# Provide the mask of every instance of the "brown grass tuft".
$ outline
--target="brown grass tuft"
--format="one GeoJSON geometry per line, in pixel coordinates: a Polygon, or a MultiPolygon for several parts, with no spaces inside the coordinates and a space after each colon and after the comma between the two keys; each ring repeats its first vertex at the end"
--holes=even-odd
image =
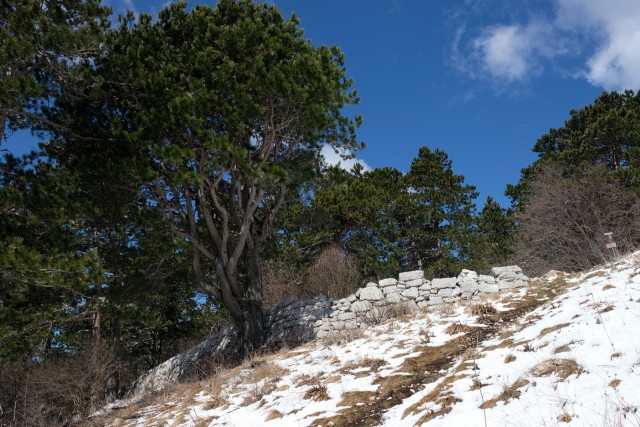
{"type": "Polygon", "coordinates": [[[461,333],[466,333],[475,330],[475,328],[471,326],[462,324],[463,323],[458,322],[454,322],[445,329],[445,332],[450,335],[455,335],[461,333]]]}
{"type": "Polygon", "coordinates": [[[572,418],[572,416],[566,412],[558,416],[558,421],[561,422],[567,423],[571,422],[572,418]]]}
{"type": "Polygon", "coordinates": [[[531,369],[531,373],[536,376],[548,376],[555,373],[562,381],[572,375],[579,375],[583,370],[573,359],[565,359],[555,358],[553,359],[549,359],[538,364],[531,369]]]}
{"type": "Polygon", "coordinates": [[[546,335],[550,333],[564,328],[571,325],[569,324],[571,323],[564,323],[549,327],[542,329],[538,336],[538,338],[544,337],[546,335]]]}
{"type": "Polygon", "coordinates": [[[305,393],[304,398],[309,400],[322,401],[328,400],[330,399],[326,385],[318,383],[310,387],[305,393]]]}
{"type": "Polygon", "coordinates": [[[615,378],[617,379],[612,380],[608,385],[610,387],[615,389],[620,385],[621,381],[622,380],[615,378]]]}
{"type": "Polygon", "coordinates": [[[516,360],[516,356],[512,354],[509,354],[505,356],[504,363],[510,363],[516,360]]]}
{"type": "Polygon", "coordinates": [[[299,376],[294,379],[294,382],[297,387],[307,386],[319,383],[323,375],[320,373],[317,374],[312,376],[307,374],[303,374],[299,376]]]}
{"type": "Polygon", "coordinates": [[[534,352],[535,350],[535,349],[529,342],[525,342],[522,348],[523,353],[524,352],[534,352]]]}
{"type": "Polygon", "coordinates": [[[496,309],[493,305],[489,304],[476,304],[471,307],[471,314],[475,316],[488,315],[493,315],[497,313],[496,309]]]}
{"type": "Polygon", "coordinates": [[[514,382],[511,386],[505,388],[501,393],[501,394],[494,398],[486,401],[480,406],[480,409],[487,409],[494,408],[498,402],[502,401],[506,404],[509,400],[516,399],[520,398],[521,392],[518,390],[530,383],[525,379],[520,378],[514,382]]]}
{"type": "Polygon", "coordinates": [[[285,375],[289,373],[289,370],[273,362],[259,361],[261,362],[253,362],[254,369],[250,371],[249,376],[244,381],[245,383],[250,384],[256,383],[266,379],[270,381],[278,381],[285,375]]]}
{"type": "Polygon", "coordinates": [[[320,340],[321,345],[326,346],[341,345],[349,343],[363,337],[364,333],[363,329],[359,328],[353,329],[345,329],[338,331],[331,332],[330,334],[320,340]]]}
{"type": "Polygon", "coordinates": [[[612,304],[610,304],[608,305],[602,309],[597,312],[600,314],[602,314],[613,310],[615,306],[612,304]]]}
{"type": "Polygon", "coordinates": [[[260,383],[250,384],[243,401],[241,406],[246,406],[250,405],[259,401],[269,394],[276,390],[277,386],[272,382],[264,381],[266,382],[260,383]]]}
{"type": "Polygon", "coordinates": [[[265,419],[265,421],[268,421],[282,418],[284,415],[284,414],[277,410],[273,409],[271,410],[270,410],[265,419]]]}

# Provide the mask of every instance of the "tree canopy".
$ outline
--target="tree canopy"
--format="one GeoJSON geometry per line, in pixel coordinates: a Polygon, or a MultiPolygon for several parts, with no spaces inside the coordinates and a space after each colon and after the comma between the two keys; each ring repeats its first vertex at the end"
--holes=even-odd
{"type": "MultiPolygon", "coordinates": [[[[335,147],[358,148],[354,133],[361,119],[344,116],[341,108],[358,101],[346,73],[343,55],[337,47],[314,47],[304,37],[297,18],[284,19],[275,7],[246,1],[221,0],[215,8],[199,5],[188,12],[184,3],[175,3],[160,11],[157,20],[143,13],[135,23],[133,15],[121,19],[119,27],[108,35],[104,53],[86,72],[91,93],[83,103],[75,97],[60,100],[55,118],[71,128],[93,128],[103,139],[92,147],[123,147],[121,153],[138,159],[131,174],[138,176],[136,192],[140,200],[161,210],[176,236],[191,244],[192,264],[200,289],[225,306],[243,332],[247,350],[261,341],[262,284],[259,247],[272,235],[274,218],[284,202],[288,191],[295,191],[318,170],[320,149],[324,143],[335,147]]],[[[65,133],[61,144],[49,153],[63,164],[67,159],[90,168],[89,174],[121,161],[114,159],[97,164],[85,141],[65,133]]]]}

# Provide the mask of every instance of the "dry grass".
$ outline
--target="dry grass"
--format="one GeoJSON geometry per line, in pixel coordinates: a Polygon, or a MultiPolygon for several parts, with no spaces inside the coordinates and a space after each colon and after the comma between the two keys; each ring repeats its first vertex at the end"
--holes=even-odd
{"type": "Polygon", "coordinates": [[[497,312],[496,308],[493,305],[489,304],[476,304],[471,306],[471,314],[474,316],[491,315],[495,315],[497,312]]]}
{"type": "Polygon", "coordinates": [[[260,383],[250,384],[245,394],[243,399],[242,406],[248,406],[261,400],[266,396],[270,394],[276,390],[277,386],[272,382],[267,381],[260,383]]]}
{"type": "Polygon", "coordinates": [[[487,409],[494,408],[498,402],[502,402],[507,403],[513,399],[517,399],[520,397],[521,393],[519,389],[530,383],[525,379],[520,378],[511,385],[507,387],[496,397],[486,401],[481,405],[480,404],[480,409],[487,409]]]}
{"type": "Polygon", "coordinates": [[[259,361],[261,362],[252,362],[254,367],[250,372],[248,377],[243,381],[248,384],[252,384],[266,379],[274,381],[278,381],[284,376],[289,373],[289,370],[273,362],[259,361]]]}
{"type": "Polygon", "coordinates": [[[578,375],[582,372],[582,368],[572,359],[565,359],[555,358],[546,360],[538,364],[531,369],[531,374],[535,376],[548,376],[554,374],[556,374],[562,381],[572,375],[578,375]]]}
{"type": "Polygon", "coordinates": [[[293,380],[294,384],[298,387],[308,386],[319,383],[319,382],[322,378],[323,374],[319,373],[317,374],[312,376],[307,374],[303,374],[297,377],[293,380]]]}
{"type": "Polygon", "coordinates": [[[304,394],[304,398],[309,400],[322,401],[328,400],[330,399],[326,385],[318,383],[310,387],[304,394]]]}
{"type": "MultiPolygon", "coordinates": [[[[403,374],[377,378],[373,383],[378,385],[377,392],[356,392],[344,395],[340,406],[347,406],[333,417],[315,420],[312,425],[325,426],[332,422],[334,426],[374,426],[380,424],[385,411],[413,395],[426,385],[442,378],[441,371],[450,369],[456,359],[463,356],[469,348],[475,346],[498,333],[505,328],[492,325],[484,327],[475,327],[453,323],[452,332],[456,334],[463,333],[440,346],[420,346],[414,350],[421,353],[418,356],[407,358],[397,370],[403,374]]],[[[558,279],[551,283],[540,281],[532,282],[525,293],[515,293],[510,296],[510,309],[495,313],[496,319],[506,326],[523,327],[520,320],[523,316],[556,297],[566,289],[568,285],[563,279],[558,279]]],[[[437,394],[429,397],[436,402],[436,407],[421,415],[425,420],[435,417],[451,409],[457,398],[446,390],[445,383],[456,379],[450,379],[443,382],[437,394]]],[[[455,313],[454,304],[447,304],[439,308],[443,315],[455,313]]],[[[418,405],[412,408],[415,414],[420,411],[418,405]]],[[[448,378],[457,378],[454,373],[448,378]]],[[[505,341],[513,332],[509,331],[505,341]]]]}
{"type": "Polygon", "coordinates": [[[611,289],[615,289],[616,287],[610,284],[605,284],[607,285],[603,286],[602,290],[605,291],[611,289]]]}
{"type": "Polygon", "coordinates": [[[622,380],[615,378],[617,379],[612,380],[608,385],[610,387],[615,389],[620,385],[621,381],[622,380]]]}
{"type": "Polygon", "coordinates": [[[569,324],[571,323],[564,323],[549,327],[542,329],[538,336],[538,338],[544,337],[546,335],[550,333],[564,328],[571,325],[569,324]]]}
{"type": "Polygon", "coordinates": [[[358,370],[364,368],[369,368],[369,372],[364,372],[366,377],[372,372],[377,372],[380,367],[387,365],[387,362],[383,359],[367,356],[349,362],[343,365],[343,367],[337,372],[344,373],[352,373],[354,370],[358,370]]]}
{"type": "Polygon", "coordinates": [[[345,329],[338,331],[332,332],[328,335],[320,340],[320,344],[323,346],[337,346],[349,343],[363,337],[364,333],[363,329],[359,328],[353,329],[345,329]]]}
{"type": "MultiPolygon", "coordinates": [[[[464,325],[458,322],[449,326],[447,333],[457,335],[441,346],[422,345],[411,352],[420,354],[405,359],[397,371],[403,375],[377,376],[374,382],[378,387],[376,391],[359,391],[345,393],[342,397],[338,414],[329,418],[315,420],[311,425],[324,426],[331,423],[335,426],[374,426],[380,423],[386,410],[397,405],[429,384],[439,381],[432,391],[406,413],[419,414],[422,423],[450,411],[459,400],[451,388],[454,382],[466,377],[460,371],[474,366],[465,358],[469,350],[487,339],[505,331],[501,342],[484,350],[489,350],[518,345],[528,346],[528,342],[514,343],[510,337],[516,329],[522,327],[522,317],[559,295],[567,284],[557,281],[553,284],[538,282],[531,285],[526,292],[514,292],[510,297],[509,310],[497,311],[491,303],[471,304],[466,308],[479,317],[487,315],[485,327],[464,325]],[[451,373],[451,367],[462,358],[462,362],[451,373]],[[450,373],[443,378],[443,370],[450,373]]],[[[248,385],[244,405],[269,400],[264,397],[273,392],[278,379],[289,372],[267,357],[260,357],[264,360],[254,361],[238,369],[209,378],[211,391],[238,388],[240,382],[248,385]]],[[[324,400],[328,394],[326,385],[340,381],[342,377],[337,374],[323,380],[323,374],[313,375],[301,375],[294,382],[299,387],[305,387],[305,398],[312,400],[324,400]]],[[[352,370],[369,368],[355,373],[368,377],[387,364],[384,360],[373,357],[365,357],[347,366],[352,370]]],[[[362,329],[341,331],[311,346],[342,344],[364,336],[362,329]]],[[[516,382],[493,400],[497,402],[517,398],[520,388],[526,385],[516,382]]],[[[566,378],[572,370],[559,364],[552,367],[550,372],[566,378]]],[[[428,325],[417,333],[423,344],[427,344],[433,335],[428,325]]],[[[452,314],[456,311],[454,303],[441,307],[443,314],[452,314]]],[[[282,413],[271,410],[266,419],[276,419],[282,417],[282,413]]],[[[472,389],[480,389],[485,385],[478,381],[471,385],[472,389]]],[[[505,364],[515,360],[515,355],[506,355],[505,364]]],[[[209,405],[224,405],[225,401],[215,402],[213,398],[209,405]]],[[[553,327],[542,331],[540,336],[553,332],[553,327]]],[[[281,352],[273,357],[284,357],[281,352]]]]}
{"type": "Polygon", "coordinates": [[[604,271],[600,270],[595,272],[587,274],[588,275],[584,276],[582,280],[585,281],[597,277],[602,277],[606,276],[606,273],[604,271]]]}
{"type": "Polygon", "coordinates": [[[268,421],[282,418],[284,415],[284,414],[277,410],[273,409],[271,410],[270,410],[265,419],[265,421],[268,421]]]}
{"type": "Polygon", "coordinates": [[[612,304],[609,304],[602,309],[597,312],[600,314],[602,314],[613,310],[616,307],[612,304]]]}
{"type": "Polygon", "coordinates": [[[225,397],[221,396],[213,396],[211,399],[206,402],[203,406],[203,410],[207,411],[228,405],[228,401],[225,397]]]}
{"type": "Polygon", "coordinates": [[[342,376],[340,375],[333,375],[324,380],[325,383],[329,384],[338,382],[342,380],[342,376]]]}
{"type": "Polygon", "coordinates": [[[505,348],[509,348],[513,347],[514,342],[512,338],[503,339],[503,340],[497,344],[490,346],[488,346],[484,347],[484,351],[488,352],[499,349],[505,348]]]}
{"type": "Polygon", "coordinates": [[[571,350],[570,345],[571,344],[564,344],[566,345],[559,346],[554,350],[554,354],[560,354],[558,353],[568,352],[571,350]]]}
{"type": "Polygon", "coordinates": [[[476,328],[472,326],[462,324],[462,323],[458,322],[454,322],[445,329],[445,332],[450,335],[454,335],[462,333],[466,333],[475,331],[476,328]]]}
{"type": "Polygon", "coordinates": [[[571,422],[571,421],[573,417],[569,414],[565,412],[558,416],[558,421],[561,422],[567,423],[571,422]]]}
{"type": "Polygon", "coordinates": [[[512,354],[509,354],[505,356],[504,361],[505,365],[507,363],[510,363],[516,360],[516,356],[512,354]]]}

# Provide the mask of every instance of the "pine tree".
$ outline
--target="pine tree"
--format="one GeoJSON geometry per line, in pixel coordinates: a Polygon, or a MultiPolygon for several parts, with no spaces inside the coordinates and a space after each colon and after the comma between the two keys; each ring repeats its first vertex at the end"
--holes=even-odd
{"type": "Polygon", "coordinates": [[[408,259],[407,264],[412,268],[422,268],[435,276],[457,274],[461,262],[469,257],[469,239],[475,211],[474,198],[478,196],[474,187],[464,184],[464,177],[453,172],[451,162],[446,154],[440,150],[431,151],[428,147],[422,147],[411,165],[410,171],[405,175],[407,194],[406,208],[403,220],[406,236],[404,243],[408,259]]]}

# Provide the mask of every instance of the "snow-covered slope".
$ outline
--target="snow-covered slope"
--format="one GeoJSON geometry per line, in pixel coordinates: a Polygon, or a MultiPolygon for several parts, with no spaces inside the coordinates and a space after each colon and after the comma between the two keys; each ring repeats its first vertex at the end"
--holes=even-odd
{"type": "Polygon", "coordinates": [[[183,384],[138,403],[119,402],[107,415],[93,419],[99,424],[118,426],[354,426],[369,425],[398,426],[640,426],[640,253],[634,253],[616,263],[578,275],[552,273],[535,281],[527,288],[479,301],[460,303],[411,314],[403,314],[359,333],[342,336],[255,358],[236,368],[220,371],[199,382],[183,384]]]}

